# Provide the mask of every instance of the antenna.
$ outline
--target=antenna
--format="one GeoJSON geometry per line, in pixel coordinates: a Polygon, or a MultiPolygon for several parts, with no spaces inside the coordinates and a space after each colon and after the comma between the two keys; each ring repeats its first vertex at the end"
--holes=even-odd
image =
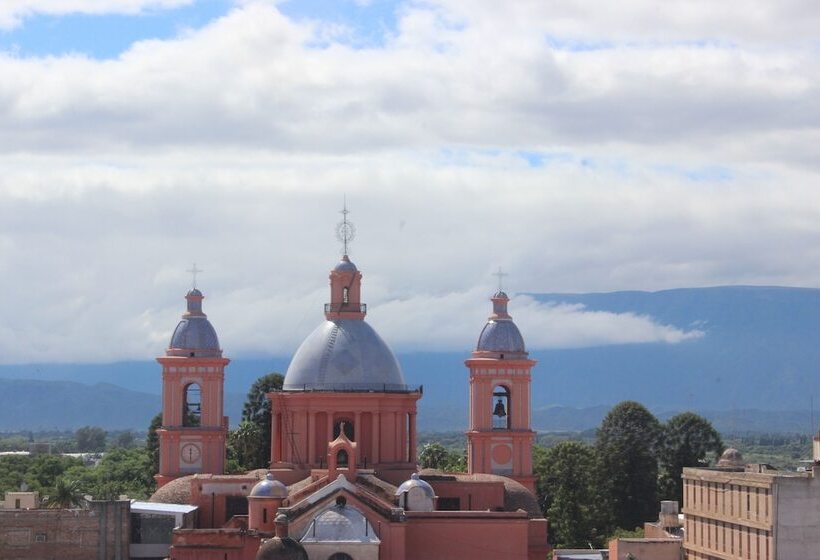
{"type": "Polygon", "coordinates": [[[196,289],[197,288],[197,284],[196,282],[198,273],[203,271],[202,269],[198,269],[195,262],[194,261],[192,268],[186,271],[192,274],[192,289],[196,289]]]}
{"type": "Polygon", "coordinates": [[[336,233],[337,238],[343,245],[343,255],[348,256],[349,244],[355,238],[356,230],[354,224],[347,219],[347,214],[351,213],[346,206],[346,194],[344,198],[343,208],[340,212],[343,216],[343,220],[337,224],[336,233]]]}

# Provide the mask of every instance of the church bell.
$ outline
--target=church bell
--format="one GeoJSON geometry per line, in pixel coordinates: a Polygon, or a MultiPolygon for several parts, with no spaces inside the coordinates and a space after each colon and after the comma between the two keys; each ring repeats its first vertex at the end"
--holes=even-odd
{"type": "Polygon", "coordinates": [[[502,399],[498,399],[498,400],[494,408],[494,410],[493,415],[499,417],[504,417],[507,415],[505,409],[502,399]]]}

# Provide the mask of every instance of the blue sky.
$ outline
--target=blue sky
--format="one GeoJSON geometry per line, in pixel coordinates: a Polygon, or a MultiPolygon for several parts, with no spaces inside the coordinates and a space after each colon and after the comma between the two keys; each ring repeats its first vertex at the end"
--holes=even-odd
{"type": "MultiPolygon", "coordinates": [[[[168,9],[150,8],[136,14],[101,14],[73,13],[61,15],[35,14],[24,18],[22,24],[11,29],[0,29],[0,49],[22,57],[57,56],[67,54],[79,54],[98,59],[116,58],[135,42],[148,39],[168,39],[177,36],[181,31],[198,29],[229,12],[235,5],[234,0],[199,0],[190,5],[168,9]]],[[[395,32],[399,2],[374,0],[368,3],[359,3],[348,0],[287,0],[276,5],[281,12],[296,21],[316,20],[345,27],[349,32],[346,42],[358,48],[381,45],[387,35],[395,32]]]]}

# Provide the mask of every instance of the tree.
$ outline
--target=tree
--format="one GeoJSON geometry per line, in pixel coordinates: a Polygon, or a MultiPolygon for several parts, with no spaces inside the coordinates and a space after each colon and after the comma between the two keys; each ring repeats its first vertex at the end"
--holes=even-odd
{"type": "Polygon", "coordinates": [[[263,468],[269,466],[271,451],[271,406],[266,394],[270,392],[282,389],[284,378],[281,374],[273,372],[261,377],[254,382],[247,395],[242,414],[242,422],[247,421],[257,425],[259,429],[260,444],[255,459],[250,463],[252,468],[263,468]]]}
{"type": "Polygon", "coordinates": [[[149,456],[150,460],[149,466],[151,475],[155,474],[159,472],[159,441],[157,431],[162,425],[162,413],[160,412],[153,417],[149,425],[145,446],[149,456]]]}
{"type": "Polygon", "coordinates": [[[591,446],[575,441],[564,441],[548,449],[536,447],[534,471],[537,476],[537,490],[546,515],[550,520],[552,540],[561,548],[585,548],[589,546],[597,547],[601,545],[596,529],[599,517],[595,475],[595,451],[591,446]]]}
{"type": "Polygon", "coordinates": [[[237,469],[246,471],[254,469],[261,452],[262,441],[261,428],[255,423],[248,421],[242,421],[237,428],[229,433],[228,440],[228,453],[230,458],[236,461],[237,469]]]}
{"type": "Polygon", "coordinates": [[[79,481],[61,477],[57,479],[54,490],[49,496],[47,508],[72,508],[79,507],[85,503],[81,488],[79,481]]]}
{"type": "Polygon", "coordinates": [[[129,448],[133,446],[135,439],[134,433],[129,430],[119,433],[116,437],[114,443],[115,447],[125,448],[129,448]]]}
{"type": "Polygon", "coordinates": [[[719,455],[723,450],[723,443],[720,436],[708,420],[696,414],[689,412],[685,412],[669,419],[663,427],[659,453],[661,475],[660,482],[660,489],[664,498],[678,500],[682,505],[682,493],[683,489],[681,475],[684,467],[701,466],[708,463],[707,456],[710,452],[719,455]]]}
{"type": "Polygon", "coordinates": [[[425,444],[424,444],[418,456],[418,463],[421,468],[443,469],[447,461],[448,455],[447,449],[441,444],[437,442],[430,442],[425,444]]]}
{"type": "Polygon", "coordinates": [[[644,522],[656,517],[658,505],[657,493],[658,465],[657,448],[661,430],[659,422],[642,404],[632,401],[624,401],[615,406],[604,419],[598,431],[596,442],[598,484],[602,494],[602,504],[609,513],[610,522],[616,527],[631,529],[642,526],[644,522]]]}
{"type": "Polygon", "coordinates": [[[77,447],[80,452],[99,452],[105,450],[106,431],[101,428],[93,426],[85,426],[75,431],[75,438],[77,442],[77,447]]]}

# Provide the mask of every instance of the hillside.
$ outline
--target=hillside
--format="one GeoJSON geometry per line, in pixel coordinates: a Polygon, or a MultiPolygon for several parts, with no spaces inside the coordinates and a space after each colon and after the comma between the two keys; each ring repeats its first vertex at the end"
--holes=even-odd
{"type": "MultiPolygon", "coordinates": [[[[768,287],[717,287],[645,292],[622,292],[591,294],[533,294],[539,301],[583,305],[587,310],[644,315],[659,323],[683,329],[699,328],[705,335],[679,343],[630,344],[554,350],[533,350],[530,355],[538,361],[533,380],[533,425],[540,429],[585,429],[596,426],[608,407],[624,399],[639,400],[661,415],[691,408],[712,417],[724,431],[757,430],[814,431],[812,407],[820,403],[820,289],[768,287]]],[[[142,428],[159,407],[160,369],[154,360],[109,364],[42,364],[0,367],[0,378],[75,383],[55,386],[0,383],[0,429],[96,424],[142,428]]],[[[408,383],[424,385],[424,397],[420,403],[419,426],[422,430],[462,430],[466,423],[467,397],[467,371],[463,364],[469,348],[462,352],[398,354],[408,383]]],[[[270,371],[286,371],[289,357],[244,358],[234,356],[226,374],[226,412],[237,421],[243,396],[254,379],[270,371]]]]}

